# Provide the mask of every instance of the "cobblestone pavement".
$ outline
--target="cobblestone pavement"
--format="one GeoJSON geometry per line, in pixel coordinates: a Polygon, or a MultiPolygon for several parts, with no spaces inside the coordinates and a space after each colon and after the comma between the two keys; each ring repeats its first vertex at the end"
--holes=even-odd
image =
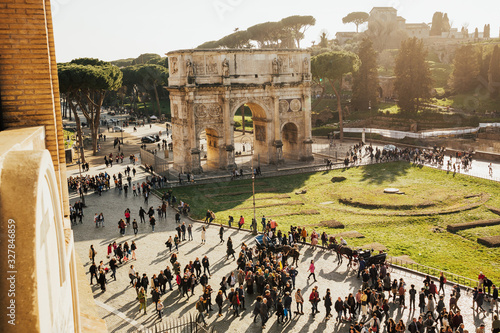
{"type": "MultiPolygon", "coordinates": [[[[106,292],[102,293],[97,285],[91,286],[100,316],[105,319],[110,332],[131,332],[144,328],[150,328],[159,320],[149,297],[147,315],[139,314],[135,291],[129,284],[128,271],[132,263],[138,273],[147,273],[149,278],[170,264],[168,251],[164,244],[170,235],[175,235],[174,211],[169,208],[166,219],[158,219],[155,232],[146,224],[139,224],[139,232],[136,237],[129,226],[124,237],[120,237],[117,225],[118,220],[124,217],[125,208],[130,208],[133,217],[139,220],[138,213],[139,207],[158,207],[160,200],[152,195],[147,205],[142,197],[125,196],[113,188],[100,196],[92,194],[86,195],[86,207],[83,223],[73,226],[76,250],[88,272],[90,264],[88,257],[89,248],[92,243],[97,251],[96,262],[102,260],[107,263],[106,253],[108,244],[114,241],[121,243],[135,241],[138,247],[136,260],[123,264],[117,271],[117,280],[109,282],[106,292]],[[105,215],[105,228],[96,228],[93,224],[93,214],[101,212],[105,215]]],[[[296,287],[303,289],[303,294],[308,297],[313,286],[318,285],[321,298],[325,294],[326,288],[331,288],[333,301],[339,296],[345,297],[351,292],[355,292],[360,286],[360,282],[345,264],[339,266],[335,262],[335,255],[320,249],[313,249],[308,246],[302,246],[296,287]],[[317,283],[307,282],[307,269],[311,258],[316,261],[317,283]]],[[[211,263],[212,276],[209,282],[216,292],[222,277],[227,276],[237,267],[233,259],[226,260],[226,244],[219,244],[218,225],[212,225],[207,228],[207,243],[202,245],[200,236],[202,224],[195,221],[193,230],[194,240],[182,242],[179,249],[179,261],[183,268],[190,260],[207,255],[211,263]]],[[[320,312],[316,317],[312,317],[310,304],[306,301],[304,307],[305,315],[299,316],[295,315],[292,321],[280,326],[276,321],[276,315],[272,316],[265,331],[285,330],[292,332],[312,332],[323,331],[348,332],[348,323],[337,324],[334,319],[324,321],[325,309],[322,301],[319,306],[320,312]]],[[[233,318],[227,311],[228,305],[224,304],[224,317],[217,317],[217,305],[206,319],[218,332],[261,332],[260,318],[255,325],[252,321],[253,297],[246,297],[247,309],[237,318],[233,318]]],[[[189,313],[196,314],[194,305],[201,292],[201,286],[196,286],[195,295],[189,299],[181,298],[177,290],[169,291],[161,298],[165,305],[164,320],[180,318],[189,313]]],[[[472,302],[471,297],[463,292],[459,302],[467,329],[472,332],[479,323],[485,323],[488,330],[491,326],[491,315],[476,314],[471,310],[472,302]]],[[[231,237],[237,250],[243,241],[251,246],[255,244],[251,233],[227,228],[224,238],[231,237]]],[[[421,288],[423,277],[400,271],[395,269],[393,278],[404,278],[407,284],[415,284],[417,288],[421,288]]],[[[416,314],[391,305],[392,318],[401,318],[406,322],[416,314]]],[[[107,172],[112,174],[124,169],[127,164],[114,164],[113,168],[108,168],[107,172]]],[[[137,167],[138,173],[133,181],[137,182],[145,177],[145,173],[137,167]]],[[[105,169],[102,165],[91,169],[90,173],[97,173],[105,169]]],[[[450,289],[447,285],[445,303],[448,304],[450,289]]],[[[193,222],[183,218],[186,224],[193,222]]],[[[73,194],[71,203],[77,199],[73,194]]],[[[68,174],[77,172],[73,170],[68,174]]]]}

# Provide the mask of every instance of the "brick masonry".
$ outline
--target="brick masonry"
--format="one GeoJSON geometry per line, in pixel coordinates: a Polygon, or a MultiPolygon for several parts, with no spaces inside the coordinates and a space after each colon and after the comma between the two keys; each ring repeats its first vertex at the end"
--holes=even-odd
{"type": "MultiPolygon", "coordinates": [[[[1,111],[2,123],[5,129],[45,125],[46,147],[50,152],[57,176],[59,185],[65,182],[65,171],[66,171],[59,95],[59,91],[50,2],[38,0],[4,0],[0,6],[0,71],[1,111]]],[[[67,202],[68,198],[66,186],[61,186],[61,202],[67,202]]],[[[67,204],[62,204],[65,210],[64,214],[67,215],[67,204]]]]}

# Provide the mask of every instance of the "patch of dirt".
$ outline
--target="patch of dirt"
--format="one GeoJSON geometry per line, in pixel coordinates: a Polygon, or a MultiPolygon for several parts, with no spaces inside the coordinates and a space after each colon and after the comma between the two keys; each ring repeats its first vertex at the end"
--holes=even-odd
{"type": "MultiPolygon", "coordinates": [[[[252,191],[242,191],[240,192],[225,193],[209,194],[205,194],[204,196],[208,198],[216,197],[221,196],[232,196],[244,194],[251,194],[254,192],[252,191]]],[[[275,188],[266,188],[264,189],[260,189],[259,192],[273,192],[278,190],[275,188]]]]}
{"type": "Polygon", "coordinates": [[[359,215],[385,216],[421,216],[444,215],[451,214],[455,213],[474,209],[483,205],[490,199],[490,194],[484,192],[481,196],[481,201],[474,203],[454,208],[438,210],[422,211],[403,211],[399,212],[375,211],[357,211],[348,209],[338,208],[334,208],[338,211],[359,215]]]}
{"type": "Polygon", "coordinates": [[[346,179],[346,177],[342,177],[342,176],[340,177],[333,177],[331,180],[331,182],[335,183],[345,181],[346,179]]]}
{"type": "MultiPolygon", "coordinates": [[[[247,187],[247,188],[251,186],[251,183],[249,183],[247,184],[234,185],[228,186],[220,186],[212,188],[209,190],[223,189],[232,188],[243,187],[247,187]]],[[[255,186],[265,185],[268,183],[264,182],[255,182],[255,186]]]]}
{"type": "MultiPolygon", "coordinates": [[[[319,215],[320,213],[319,211],[312,209],[310,210],[305,210],[297,212],[288,213],[272,215],[268,215],[267,217],[279,217],[284,216],[303,215],[319,215]]],[[[312,226],[319,226],[315,224],[316,225],[309,225],[312,226]]]]}
{"type": "Polygon", "coordinates": [[[371,243],[361,246],[362,249],[372,249],[377,252],[380,251],[387,251],[387,248],[382,244],[378,243],[374,242],[376,243],[371,243]]]}
{"type": "Polygon", "coordinates": [[[341,229],[345,228],[345,225],[338,221],[334,220],[329,220],[327,221],[321,221],[319,224],[319,226],[333,228],[337,228],[341,229]]]}
{"type": "Polygon", "coordinates": [[[403,256],[393,257],[393,259],[397,259],[397,260],[402,262],[406,264],[415,264],[417,263],[413,260],[407,255],[401,255],[403,256]]]}
{"type": "Polygon", "coordinates": [[[500,209],[490,206],[484,206],[488,209],[493,213],[498,214],[496,215],[500,215],[500,209]]]}
{"type": "Polygon", "coordinates": [[[478,238],[477,241],[480,244],[484,245],[488,247],[500,247],[500,235],[496,235],[498,236],[487,236],[478,238]]]}
{"type": "Polygon", "coordinates": [[[479,227],[490,226],[495,225],[499,225],[500,223],[500,219],[494,219],[490,220],[479,220],[471,222],[461,223],[455,224],[451,224],[447,226],[447,231],[451,232],[455,232],[460,230],[464,230],[479,227]]]}
{"type": "MultiPolygon", "coordinates": [[[[304,203],[300,201],[289,201],[291,202],[287,202],[272,204],[257,206],[254,207],[257,208],[265,208],[279,206],[298,205],[304,205],[304,203]]],[[[244,207],[239,209],[252,209],[254,208],[253,206],[249,207],[244,207]]]]}
{"type": "Polygon", "coordinates": [[[352,238],[365,238],[365,236],[359,232],[355,231],[347,231],[334,235],[335,237],[352,238]]]}
{"type": "MultiPolygon", "coordinates": [[[[425,203],[413,205],[405,205],[377,204],[361,203],[363,202],[356,201],[351,198],[347,199],[348,198],[339,198],[338,201],[342,204],[354,207],[368,209],[378,209],[401,210],[423,209],[435,206],[435,203],[425,203]]],[[[402,191],[401,194],[405,194],[402,191]]],[[[401,193],[396,193],[399,194],[401,193]]]]}
{"type": "MultiPolygon", "coordinates": [[[[261,200],[280,199],[287,199],[291,198],[290,196],[286,195],[281,195],[277,196],[261,198],[257,198],[255,199],[256,201],[261,200]]],[[[214,202],[216,204],[235,203],[240,202],[243,200],[232,200],[232,201],[214,202]]]]}

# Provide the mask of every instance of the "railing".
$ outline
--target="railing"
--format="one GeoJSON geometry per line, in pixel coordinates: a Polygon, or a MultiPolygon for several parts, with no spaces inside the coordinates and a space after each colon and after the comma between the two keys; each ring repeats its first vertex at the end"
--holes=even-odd
{"type": "Polygon", "coordinates": [[[135,332],[139,333],[203,333],[217,333],[213,327],[205,327],[200,323],[196,322],[196,317],[189,313],[189,315],[176,319],[172,319],[163,321],[159,323],[155,324],[148,328],[140,329],[135,332]]]}
{"type": "Polygon", "coordinates": [[[141,148],[140,150],[141,164],[151,166],[153,167],[153,171],[160,175],[165,176],[163,175],[168,175],[169,169],[169,165],[167,160],[157,155],[156,155],[149,151],[141,148]]]}
{"type": "Polygon", "coordinates": [[[440,274],[442,271],[448,283],[455,283],[472,289],[478,285],[478,281],[459,275],[449,272],[438,269],[420,264],[411,262],[404,260],[392,257],[387,257],[387,261],[392,265],[402,268],[411,270],[417,273],[428,275],[437,280],[439,280],[440,274]]]}

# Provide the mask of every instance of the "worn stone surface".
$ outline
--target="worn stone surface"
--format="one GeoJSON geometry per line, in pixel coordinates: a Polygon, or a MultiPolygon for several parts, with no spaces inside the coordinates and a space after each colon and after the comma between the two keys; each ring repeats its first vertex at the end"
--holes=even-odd
{"type": "Polygon", "coordinates": [[[301,160],[312,160],[310,69],[310,53],[305,50],[242,50],[208,50],[194,49],[169,52],[169,87],[172,115],[172,126],[174,163],[173,168],[179,171],[198,173],[202,171],[200,160],[201,151],[200,136],[206,136],[207,158],[206,168],[232,170],[238,167],[235,162],[234,114],[244,106],[251,109],[253,124],[253,143],[248,142],[252,147],[255,160],[267,164],[280,164],[284,159],[301,160]]]}
{"type": "MultiPolygon", "coordinates": [[[[144,199],[137,197],[119,195],[117,190],[111,189],[100,197],[94,194],[87,196],[87,207],[83,224],[74,227],[77,252],[88,270],[88,250],[91,243],[98,250],[97,261],[102,260],[106,263],[106,245],[114,241],[121,242],[135,240],[138,246],[137,261],[130,261],[117,270],[117,281],[112,281],[108,284],[106,292],[102,293],[97,285],[92,287],[95,300],[107,308],[99,307],[99,315],[105,319],[110,332],[134,332],[140,328],[153,328],[159,321],[149,298],[148,302],[147,315],[139,314],[135,291],[129,285],[128,270],[131,263],[140,274],[145,273],[150,277],[169,265],[169,254],[164,245],[169,236],[175,234],[174,210],[167,210],[167,219],[159,219],[154,234],[148,225],[140,224],[137,238],[128,227],[125,237],[119,237],[117,222],[127,207],[132,210],[132,218],[137,218],[137,212],[140,206],[144,206],[144,199]],[[106,221],[106,228],[95,228],[92,224],[93,213],[103,211],[106,221]]],[[[334,252],[315,249],[307,245],[301,247],[298,270],[297,287],[301,288],[307,298],[313,286],[318,285],[321,298],[325,294],[326,288],[330,288],[334,299],[339,296],[344,297],[351,292],[356,292],[360,284],[353,271],[347,268],[345,261],[343,265],[337,265],[334,252]],[[311,259],[315,259],[317,284],[307,280],[308,266],[311,259]]],[[[207,230],[207,243],[202,246],[200,236],[202,223],[194,223],[194,230],[194,240],[182,242],[179,248],[179,257],[182,268],[191,260],[207,255],[211,262],[212,276],[209,282],[214,290],[218,289],[222,276],[227,276],[237,267],[233,259],[226,260],[226,244],[219,244],[218,225],[210,225],[207,230]]],[[[305,316],[294,315],[292,321],[283,326],[276,323],[276,316],[271,317],[265,332],[285,329],[291,332],[348,331],[348,323],[336,324],[332,318],[328,321],[324,320],[325,309],[322,301],[319,308],[320,314],[315,317],[311,316],[310,304],[306,301],[304,307],[305,316]]],[[[233,318],[228,311],[228,302],[224,302],[223,317],[217,317],[217,305],[205,320],[219,332],[261,332],[260,318],[255,325],[252,320],[253,297],[248,296],[246,310],[237,318],[233,318]]],[[[165,306],[165,320],[174,320],[196,312],[194,305],[201,293],[201,289],[199,285],[195,289],[195,295],[189,299],[180,297],[177,290],[169,291],[161,298],[165,306]]],[[[463,292],[459,304],[463,314],[467,329],[471,331],[483,321],[488,328],[491,324],[491,317],[473,315],[470,306],[472,302],[469,294],[463,292]]],[[[255,244],[251,233],[234,229],[226,230],[224,238],[231,237],[236,249],[243,242],[251,246],[255,244]]],[[[403,278],[407,284],[414,284],[419,288],[424,277],[395,269],[394,278],[403,278]]],[[[401,318],[407,323],[410,317],[417,314],[399,308],[391,303],[391,314],[393,318],[401,318]]],[[[107,172],[112,173],[125,169],[126,165],[115,165],[107,172]]],[[[149,206],[157,207],[160,203],[157,198],[150,198],[149,206]]],[[[447,285],[445,303],[449,300],[450,289],[447,285]]],[[[143,179],[144,175],[141,170],[134,181],[143,179]]],[[[182,218],[187,223],[194,222],[182,218]]],[[[291,310],[296,310],[294,302],[291,310]]],[[[105,169],[100,167],[98,171],[105,169]]]]}

